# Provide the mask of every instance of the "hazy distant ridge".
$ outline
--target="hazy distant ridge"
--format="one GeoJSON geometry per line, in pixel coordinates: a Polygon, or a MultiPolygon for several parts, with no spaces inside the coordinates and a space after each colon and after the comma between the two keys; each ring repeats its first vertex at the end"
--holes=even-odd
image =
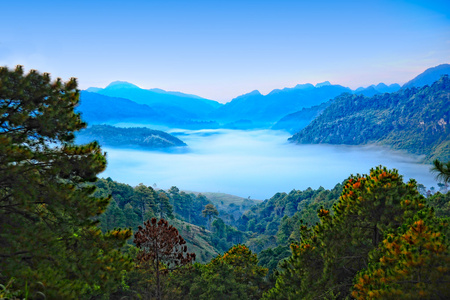
{"type": "Polygon", "coordinates": [[[406,83],[401,87],[404,89],[414,87],[420,87],[433,84],[435,81],[439,80],[441,76],[446,74],[450,74],[450,64],[442,64],[435,67],[430,68],[425,71],[417,76],[413,79],[406,83]]]}
{"type": "MultiPolygon", "coordinates": [[[[256,90],[246,94],[239,96],[224,104],[194,95],[177,92],[170,92],[159,89],[143,89],[131,83],[116,81],[104,88],[90,88],[81,93],[81,104],[78,109],[88,123],[93,124],[108,122],[128,122],[164,125],[171,127],[194,129],[207,129],[222,128],[243,129],[266,128],[283,129],[293,133],[303,128],[319,115],[328,104],[324,104],[344,93],[362,95],[370,97],[383,94],[396,92],[401,88],[399,84],[393,84],[387,85],[383,83],[366,87],[361,87],[355,90],[339,85],[334,85],[327,81],[314,85],[309,83],[299,84],[292,88],[275,89],[265,96],[256,90]]],[[[450,65],[446,64],[429,69],[404,85],[403,89],[413,86],[417,87],[432,83],[434,78],[438,79],[440,74],[450,74],[450,65]]]]}
{"type": "Polygon", "coordinates": [[[319,84],[315,86],[309,85],[299,85],[293,88],[285,88],[281,90],[274,90],[267,95],[263,95],[256,91],[238,97],[227,103],[210,114],[209,116],[214,119],[229,121],[243,119],[248,119],[255,122],[275,122],[286,115],[300,110],[306,108],[321,104],[345,92],[349,93],[353,92],[350,89],[339,85],[332,85],[328,83],[326,84],[319,84]]]}
{"type": "Polygon", "coordinates": [[[166,114],[184,118],[203,119],[205,115],[222,105],[216,101],[205,99],[198,96],[190,95],[177,92],[168,92],[158,89],[149,90],[140,88],[130,83],[117,81],[112,83],[102,90],[96,92],[100,94],[112,97],[120,97],[129,99],[139,104],[145,104],[166,114]]]}

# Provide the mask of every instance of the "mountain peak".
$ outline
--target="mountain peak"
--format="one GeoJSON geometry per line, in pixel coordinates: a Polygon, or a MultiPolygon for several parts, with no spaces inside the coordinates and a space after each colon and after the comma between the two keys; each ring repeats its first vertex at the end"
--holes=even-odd
{"type": "Polygon", "coordinates": [[[128,82],[124,81],[113,81],[115,82],[111,82],[105,89],[141,89],[138,86],[128,82]]]}
{"type": "Polygon", "coordinates": [[[325,86],[329,86],[332,84],[328,81],[325,81],[321,83],[318,83],[314,86],[317,88],[325,86]]]}
{"type": "Polygon", "coordinates": [[[389,87],[387,85],[383,83],[380,83],[374,87],[378,90],[381,89],[385,89],[389,87]]]}
{"type": "Polygon", "coordinates": [[[90,87],[85,90],[88,92],[92,92],[96,93],[102,90],[102,88],[94,87],[90,87]]]}
{"type": "Polygon", "coordinates": [[[241,95],[241,97],[244,96],[258,96],[263,95],[258,91],[260,90],[252,90],[254,91],[241,95]]]}
{"type": "Polygon", "coordinates": [[[235,100],[240,100],[244,99],[251,98],[259,96],[263,96],[262,95],[258,90],[254,90],[254,91],[244,94],[241,95],[236,97],[237,98],[232,99],[232,101],[235,100]]]}
{"type": "Polygon", "coordinates": [[[417,76],[413,79],[406,83],[401,87],[404,89],[414,87],[421,87],[426,85],[430,85],[436,81],[439,80],[442,75],[449,75],[450,73],[450,64],[442,64],[435,67],[430,68],[426,70],[422,73],[417,76]]]}
{"type": "Polygon", "coordinates": [[[296,89],[307,89],[314,88],[314,85],[310,84],[312,83],[307,83],[305,84],[298,84],[293,88],[296,89]]]}

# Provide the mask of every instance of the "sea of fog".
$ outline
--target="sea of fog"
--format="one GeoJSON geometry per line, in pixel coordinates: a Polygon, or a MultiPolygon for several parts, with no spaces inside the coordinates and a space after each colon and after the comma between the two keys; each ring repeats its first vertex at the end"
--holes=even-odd
{"type": "Polygon", "coordinates": [[[141,183],[165,189],[175,185],[181,190],[201,192],[221,192],[254,199],[268,199],[278,192],[288,192],[294,189],[303,190],[309,187],[315,188],[322,187],[329,189],[346,179],[351,174],[368,174],[371,168],[380,165],[397,169],[406,182],[411,177],[428,187],[437,186],[429,165],[420,164],[418,157],[376,146],[297,145],[287,142],[289,134],[281,131],[263,130],[246,131],[234,130],[173,130],[170,132],[189,144],[187,148],[168,152],[104,148],[107,153],[108,165],[106,170],[100,177],[110,177],[116,181],[134,185],[141,183]]]}

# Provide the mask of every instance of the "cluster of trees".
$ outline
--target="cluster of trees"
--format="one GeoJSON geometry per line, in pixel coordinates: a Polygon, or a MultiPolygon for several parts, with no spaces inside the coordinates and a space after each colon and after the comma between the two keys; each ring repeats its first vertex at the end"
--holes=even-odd
{"type": "Polygon", "coordinates": [[[434,299],[445,299],[449,297],[448,283],[450,279],[448,239],[448,218],[442,219],[435,216],[433,208],[427,207],[425,198],[419,194],[414,179],[404,184],[401,176],[394,170],[378,167],[366,175],[351,176],[345,183],[341,196],[331,211],[322,207],[319,211],[320,223],[313,227],[301,226],[301,242],[291,244],[292,256],[282,263],[275,287],[266,293],[263,298],[268,299],[307,299],[334,298],[343,299],[351,296],[358,299],[377,299],[410,298],[418,295],[434,299]]]}
{"type": "Polygon", "coordinates": [[[342,184],[338,184],[331,190],[327,190],[322,187],[316,190],[309,188],[303,191],[293,190],[289,193],[277,193],[273,197],[258,204],[252,207],[239,218],[236,223],[239,230],[251,232],[253,233],[246,244],[254,251],[259,252],[271,247],[283,246],[285,256],[289,254],[289,244],[293,241],[299,240],[299,233],[297,229],[300,225],[301,221],[311,225],[318,222],[317,211],[321,205],[329,209],[338,199],[342,188],[342,184]]]}
{"type": "Polygon", "coordinates": [[[112,198],[109,207],[100,217],[100,226],[105,231],[118,227],[122,227],[136,229],[147,220],[156,217],[160,218],[171,219],[175,216],[179,219],[198,226],[206,226],[209,220],[202,215],[202,211],[208,205],[213,205],[206,197],[201,194],[196,195],[182,192],[176,187],[172,187],[167,191],[154,189],[153,187],[140,184],[135,187],[125,184],[116,182],[109,178],[106,179],[100,179],[94,184],[97,188],[93,195],[107,197],[109,194],[112,198]]]}
{"type": "MultiPolygon", "coordinates": [[[[99,216],[99,225],[103,232],[107,232],[116,228],[130,228],[136,231],[139,225],[154,217],[160,218],[171,219],[175,218],[190,224],[202,227],[207,228],[209,232],[207,242],[214,248],[215,252],[220,253],[226,252],[229,248],[236,244],[246,242],[248,235],[232,226],[225,223],[223,219],[219,217],[219,213],[216,207],[202,194],[185,193],[174,186],[167,191],[161,190],[157,190],[152,187],[141,184],[135,187],[126,184],[115,182],[110,178],[105,179],[100,179],[95,182],[96,190],[94,195],[100,197],[106,197],[111,196],[110,203],[105,212],[99,216]]],[[[186,224],[182,231],[193,231],[192,226],[186,224]]],[[[194,238],[187,236],[189,244],[195,243],[194,238]]],[[[222,210],[222,212],[226,217],[228,213],[222,210]]],[[[177,224],[179,231],[182,228],[177,224]]],[[[232,210],[236,205],[231,205],[232,210]]]]}
{"type": "MultiPolygon", "coordinates": [[[[74,78],[64,84],[61,80],[51,81],[49,75],[31,71],[27,75],[18,67],[14,70],[0,69],[0,298],[103,299],[143,298],[148,299],[344,299],[348,298],[365,299],[422,298],[449,299],[450,265],[449,241],[450,195],[437,193],[427,198],[421,195],[414,180],[405,183],[397,171],[378,167],[366,175],[353,175],[332,190],[318,189],[279,194],[252,208],[239,219],[240,230],[227,224],[220,216],[216,207],[204,196],[184,193],[173,187],[164,192],[142,184],[133,187],[115,182],[111,179],[97,180],[97,174],[105,169],[105,156],[96,142],[83,145],[74,145],[74,133],[86,126],[74,110],[78,102],[79,93],[74,78]],[[206,264],[193,263],[196,255],[188,249],[188,243],[166,219],[179,219],[184,228],[200,225],[211,229],[210,242],[219,248],[219,255],[206,264]],[[259,256],[243,243],[262,251],[259,256]],[[135,233],[133,241],[135,246],[126,243],[132,236],[132,228],[135,233]]],[[[435,167],[444,184],[449,182],[449,165],[436,161],[435,167]]]]}

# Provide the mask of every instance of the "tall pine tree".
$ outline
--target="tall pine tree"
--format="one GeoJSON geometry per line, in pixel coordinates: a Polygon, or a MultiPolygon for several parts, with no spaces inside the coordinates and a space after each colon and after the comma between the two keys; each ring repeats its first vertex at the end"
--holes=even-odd
{"type": "Polygon", "coordinates": [[[118,230],[102,234],[95,220],[107,207],[110,198],[93,198],[92,194],[95,188],[90,183],[96,180],[96,175],[105,169],[106,163],[105,157],[97,143],[78,146],[74,145],[74,132],[87,126],[73,110],[80,100],[75,78],[63,83],[59,78],[52,82],[48,73],[41,74],[33,70],[26,74],[19,65],[15,70],[0,67],[0,281],[4,283],[15,277],[15,288],[23,290],[41,289],[36,286],[39,281],[45,286],[45,293],[48,298],[70,299],[89,293],[106,293],[116,285],[120,271],[129,267],[129,261],[117,250],[132,233],[126,230],[118,230]]]}

